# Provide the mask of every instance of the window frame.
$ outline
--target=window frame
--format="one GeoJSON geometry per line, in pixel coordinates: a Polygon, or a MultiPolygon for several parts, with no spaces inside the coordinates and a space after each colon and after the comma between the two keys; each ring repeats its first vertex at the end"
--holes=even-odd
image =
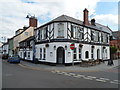
{"type": "Polygon", "coordinates": [[[58,37],[63,38],[64,36],[64,23],[59,23],[58,26],[58,37]]]}

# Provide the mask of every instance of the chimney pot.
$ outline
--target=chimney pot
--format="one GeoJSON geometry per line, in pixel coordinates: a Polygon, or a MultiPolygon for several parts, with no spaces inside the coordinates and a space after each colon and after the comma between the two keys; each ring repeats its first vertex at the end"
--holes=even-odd
{"type": "Polygon", "coordinates": [[[83,12],[84,12],[84,17],[83,15],[84,19],[84,22],[82,22],[86,25],[89,25],[88,15],[89,11],[85,8],[83,12]]]}
{"type": "Polygon", "coordinates": [[[30,17],[29,20],[29,26],[33,27],[37,27],[37,19],[34,17],[30,17]]]}
{"type": "Polygon", "coordinates": [[[94,25],[95,27],[95,19],[91,19],[91,25],[94,25]]]}

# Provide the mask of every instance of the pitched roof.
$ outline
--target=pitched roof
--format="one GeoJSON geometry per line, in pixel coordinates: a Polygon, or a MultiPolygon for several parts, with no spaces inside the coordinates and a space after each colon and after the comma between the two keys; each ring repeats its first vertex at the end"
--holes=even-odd
{"type": "Polygon", "coordinates": [[[89,24],[91,25],[84,25],[83,22],[84,21],[79,20],[69,16],[65,15],[62,15],[60,16],[45,24],[37,28],[39,28],[45,26],[45,25],[53,22],[66,21],[74,23],[81,25],[87,26],[88,27],[96,29],[110,34],[111,36],[112,34],[112,30],[107,26],[102,25],[97,23],[95,23],[96,26],[89,24]]]}
{"type": "Polygon", "coordinates": [[[119,38],[118,32],[120,31],[114,31],[113,34],[113,38],[116,40],[120,39],[119,38]]]}

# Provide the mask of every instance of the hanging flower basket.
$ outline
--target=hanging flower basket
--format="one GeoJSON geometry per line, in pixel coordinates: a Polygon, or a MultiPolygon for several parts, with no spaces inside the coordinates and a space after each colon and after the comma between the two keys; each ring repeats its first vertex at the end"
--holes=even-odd
{"type": "Polygon", "coordinates": [[[79,47],[83,47],[83,45],[81,44],[79,44],[79,47]]]}
{"type": "Polygon", "coordinates": [[[45,47],[49,47],[49,46],[48,42],[46,45],[45,43],[45,47]]]}

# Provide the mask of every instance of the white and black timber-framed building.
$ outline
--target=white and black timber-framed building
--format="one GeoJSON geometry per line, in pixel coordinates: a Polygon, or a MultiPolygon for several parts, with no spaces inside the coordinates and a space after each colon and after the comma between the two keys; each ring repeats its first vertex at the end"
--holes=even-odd
{"type": "Polygon", "coordinates": [[[65,15],[60,16],[53,20],[35,29],[35,57],[38,61],[50,63],[61,64],[68,64],[74,62],[74,63],[81,62],[81,60],[85,60],[87,61],[91,59],[95,60],[99,59],[106,60],[110,59],[109,40],[110,36],[112,32],[110,28],[106,26],[99,24],[95,22],[95,18],[90,21],[88,19],[88,12],[89,12],[86,8],[84,11],[83,17],[84,15],[84,20],[83,22],[81,21],[65,15]],[[75,44],[75,48],[74,51],[70,49],[71,42],[75,44]]]}

